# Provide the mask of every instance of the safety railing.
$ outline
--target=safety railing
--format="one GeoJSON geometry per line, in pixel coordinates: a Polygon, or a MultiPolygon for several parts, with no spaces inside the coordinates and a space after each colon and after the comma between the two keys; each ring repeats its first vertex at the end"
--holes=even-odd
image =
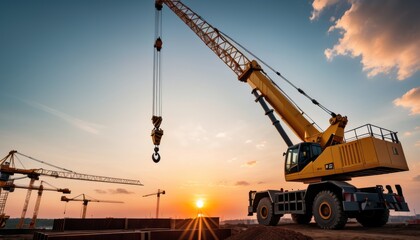
{"type": "Polygon", "coordinates": [[[383,128],[370,124],[367,124],[351,130],[345,132],[345,138],[346,142],[348,142],[356,140],[367,137],[373,137],[387,141],[398,143],[399,141],[397,136],[397,132],[394,132],[387,129],[383,128]]]}

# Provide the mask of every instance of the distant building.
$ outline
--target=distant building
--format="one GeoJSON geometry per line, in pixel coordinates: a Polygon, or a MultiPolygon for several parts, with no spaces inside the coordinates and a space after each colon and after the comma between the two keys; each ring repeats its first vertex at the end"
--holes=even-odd
{"type": "Polygon", "coordinates": [[[397,216],[393,216],[391,215],[388,222],[391,223],[407,223],[416,224],[420,224],[420,214],[415,214],[417,215],[409,215],[397,216]]]}
{"type": "Polygon", "coordinates": [[[221,221],[221,225],[232,225],[243,224],[247,225],[258,224],[257,219],[235,219],[233,220],[227,220],[221,221]]]}

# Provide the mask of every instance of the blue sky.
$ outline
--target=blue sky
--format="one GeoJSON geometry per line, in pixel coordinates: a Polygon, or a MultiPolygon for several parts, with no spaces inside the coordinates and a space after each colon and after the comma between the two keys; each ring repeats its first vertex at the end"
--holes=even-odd
{"type": "MultiPolygon", "coordinates": [[[[173,204],[187,205],[197,197],[205,198],[214,205],[210,214],[228,218],[245,218],[247,191],[281,187],[297,189],[305,186],[284,182],[282,154],[287,147],[253,99],[249,86],[236,80],[236,75],[205,46],[198,37],[165,6],[163,14],[163,37],[162,64],[163,86],[163,128],[165,132],[161,146],[162,163],[154,164],[150,158],[153,148],[150,137],[152,108],[152,82],[154,30],[154,1],[107,1],[10,1],[0,1],[0,125],[0,152],[5,156],[12,149],[78,172],[141,180],[146,185],[142,188],[47,179],[59,187],[70,187],[75,195],[83,193],[100,198],[125,198],[127,203],[122,210],[110,213],[92,206],[92,216],[108,216],[114,214],[130,217],[144,217],[154,212],[155,199],[141,199],[142,195],[161,189],[168,190],[162,201],[162,214],[167,217],[186,216],[184,212],[173,209],[173,204]],[[116,195],[111,189],[124,187],[132,194],[116,195]],[[234,195],[235,199],[224,203],[226,195],[234,195]]],[[[396,67],[369,77],[364,60],[370,59],[368,49],[347,44],[347,50],[361,51],[361,55],[341,54],[337,50],[333,59],[328,59],[324,52],[338,44],[343,35],[343,29],[328,31],[352,6],[351,2],[324,6],[315,20],[310,19],[313,9],[312,1],[216,1],[182,1],[212,24],[242,44],[328,108],[349,117],[348,130],[369,122],[399,132],[411,171],[392,175],[406,187],[409,204],[418,209],[418,188],[414,183],[419,180],[420,129],[417,98],[402,101],[407,104],[398,106],[393,102],[413,89],[419,89],[418,72],[399,80],[396,67]]],[[[327,127],[329,116],[300,96],[278,78],[280,86],[323,128],[327,127]]],[[[13,216],[19,215],[25,192],[21,191],[10,195],[6,211],[13,216]]],[[[388,184],[386,176],[354,180],[354,184],[388,184]]],[[[62,217],[61,203],[43,213],[47,217],[62,217]]],[[[54,205],[59,198],[58,194],[51,193],[44,198],[54,205]]],[[[393,59],[389,49],[382,49],[384,59],[393,59]]],[[[418,23],[418,19],[409,19],[405,26],[418,23]]],[[[415,47],[414,58],[418,62],[419,53],[415,47]]],[[[353,42],[367,40],[353,37],[353,42]]],[[[28,180],[19,180],[23,186],[28,180]]],[[[296,143],[298,138],[291,136],[296,143]]]]}

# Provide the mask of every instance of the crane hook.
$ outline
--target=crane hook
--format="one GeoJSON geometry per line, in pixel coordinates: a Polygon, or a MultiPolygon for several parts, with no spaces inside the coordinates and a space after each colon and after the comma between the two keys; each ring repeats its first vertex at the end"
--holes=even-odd
{"type": "Polygon", "coordinates": [[[158,163],[159,162],[161,158],[159,152],[158,154],[159,148],[157,147],[155,147],[154,150],[155,151],[152,155],[152,160],[156,163],[158,163]]]}
{"type": "Polygon", "coordinates": [[[155,146],[153,155],[152,156],[153,161],[157,164],[160,160],[160,154],[158,153],[159,149],[160,142],[163,135],[163,131],[160,127],[160,126],[162,122],[162,117],[160,116],[155,116],[155,114],[152,118],[152,121],[155,128],[153,129],[152,130],[152,135],[151,133],[152,139],[152,140],[155,146]]]}

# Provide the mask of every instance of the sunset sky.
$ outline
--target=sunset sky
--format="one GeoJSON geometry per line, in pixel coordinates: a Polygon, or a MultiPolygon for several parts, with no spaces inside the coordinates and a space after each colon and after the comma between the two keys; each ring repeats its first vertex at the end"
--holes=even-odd
{"type": "MultiPolygon", "coordinates": [[[[81,173],[141,180],[143,187],[40,177],[58,188],[71,188],[70,198],[83,193],[95,199],[124,201],[124,204],[89,203],[87,217],[155,217],[156,197],[141,197],[164,189],[167,193],[161,196],[160,217],[194,217],[197,213],[196,200],[203,199],[203,213],[225,219],[247,219],[248,191],[253,190],[280,189],[304,189],[307,185],[285,182],[283,171],[283,153],[287,147],[251,94],[251,87],[237,80],[235,74],[171,11],[165,6],[163,10],[162,78],[163,82],[163,137],[160,148],[162,159],[158,165],[151,160],[153,145],[151,139],[153,53],[155,12],[153,0],[48,0],[40,1],[2,0],[0,8],[0,159],[15,150],[46,162],[81,173]]],[[[246,47],[332,111],[349,117],[348,130],[369,123],[398,132],[411,171],[378,176],[354,179],[351,183],[359,187],[401,183],[410,208],[420,213],[420,44],[420,14],[420,1],[375,0],[345,1],[331,0],[301,1],[253,0],[184,0],[183,2],[214,26],[246,47]]],[[[44,192],[39,218],[81,217],[81,202],[60,203],[61,193],[44,192]]],[[[329,116],[264,68],[317,124],[326,129],[329,116]]],[[[20,217],[26,190],[18,189],[10,195],[4,212],[12,217],[20,217]]],[[[22,164],[16,161],[16,167],[52,169],[20,156],[22,164]]],[[[36,195],[33,191],[27,217],[31,217],[36,195]]],[[[28,185],[29,179],[15,181],[18,185],[28,185]]],[[[294,144],[300,141],[288,130],[294,144]]]]}

